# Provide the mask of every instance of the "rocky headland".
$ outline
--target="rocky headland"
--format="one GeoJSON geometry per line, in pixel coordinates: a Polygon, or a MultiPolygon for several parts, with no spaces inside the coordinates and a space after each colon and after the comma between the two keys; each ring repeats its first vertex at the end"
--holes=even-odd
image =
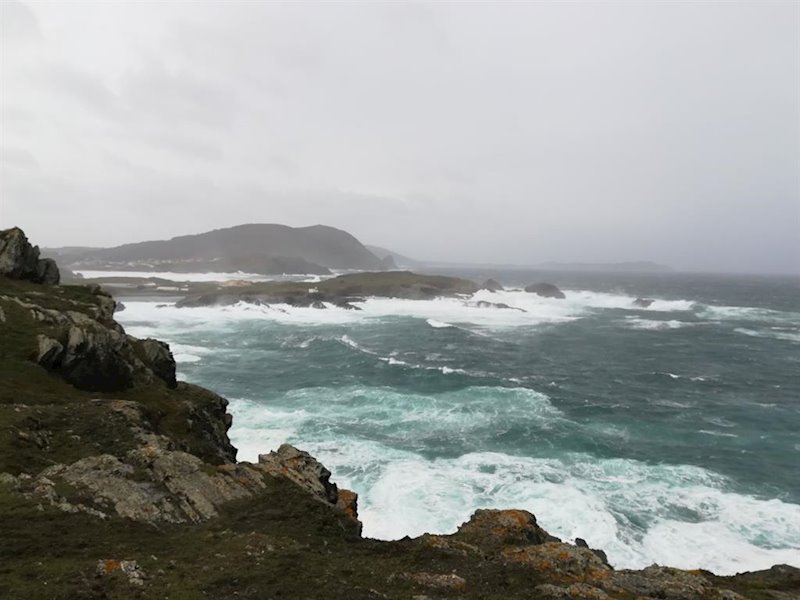
{"type": "MultiPolygon", "coordinates": [[[[208,390],[175,379],[175,362],[166,343],[130,337],[114,319],[116,301],[98,286],[59,285],[55,265],[40,266],[38,255],[19,229],[0,232],[0,531],[0,598],[348,598],[478,598],[734,600],[741,598],[783,600],[800,597],[800,570],[785,566],[723,578],[706,571],[686,571],[655,565],[639,571],[613,569],[613,558],[581,541],[568,544],[546,532],[531,513],[520,510],[478,510],[453,535],[427,535],[390,542],[362,538],[355,493],[336,487],[328,470],[307,453],[287,445],[261,455],[257,463],[239,462],[227,434],[232,422],[225,399],[208,390]]],[[[438,288],[435,280],[422,287],[410,286],[408,295],[424,297],[438,288]]],[[[335,294],[358,296],[361,283],[356,277],[335,294]]],[[[467,284],[449,282],[444,289],[460,289],[467,284]]]]}
{"type": "Polygon", "coordinates": [[[176,306],[193,306],[226,305],[241,302],[256,304],[281,304],[325,308],[326,303],[345,308],[358,309],[354,303],[363,301],[368,297],[388,297],[417,300],[475,294],[480,288],[470,280],[453,277],[415,274],[409,271],[390,271],[347,274],[318,282],[267,282],[238,286],[222,286],[215,284],[194,286],[189,294],[178,302],[176,306]]]}
{"type": "Polygon", "coordinates": [[[241,271],[268,275],[295,274],[328,274],[330,269],[368,269],[375,270],[395,268],[394,259],[376,256],[352,235],[342,230],[320,225],[296,228],[278,224],[246,224],[163,240],[148,241],[107,248],[70,247],[49,249],[48,253],[64,265],[76,270],[214,272],[232,272],[241,271]]]}

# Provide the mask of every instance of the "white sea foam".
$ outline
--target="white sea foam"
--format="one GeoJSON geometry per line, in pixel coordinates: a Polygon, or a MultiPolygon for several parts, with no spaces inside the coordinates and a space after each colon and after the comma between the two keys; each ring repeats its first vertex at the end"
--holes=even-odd
{"type": "Polygon", "coordinates": [[[486,419],[538,415],[542,423],[564,422],[564,417],[542,394],[520,388],[476,388],[431,396],[404,394],[388,388],[352,388],[338,389],[319,388],[289,391],[280,403],[316,407],[314,412],[264,406],[239,399],[230,405],[235,417],[232,440],[241,449],[240,458],[251,459],[287,440],[309,450],[333,471],[336,482],[359,493],[360,514],[367,536],[390,540],[425,532],[450,533],[478,507],[521,508],[533,511],[545,528],[564,539],[585,538],[592,546],[606,549],[614,566],[640,568],[655,561],[684,568],[706,567],[723,574],[768,567],[781,562],[800,566],[800,506],[776,500],[764,500],[730,491],[726,478],[700,467],[684,465],[651,465],[630,459],[600,459],[587,454],[576,453],[547,457],[514,456],[495,452],[471,452],[456,458],[427,459],[413,450],[414,439],[442,435],[478,436],[481,427],[497,427],[486,419]],[[342,435],[342,431],[355,425],[362,432],[375,427],[382,435],[342,435]]]}
{"type": "Polygon", "coordinates": [[[202,346],[177,343],[172,342],[170,346],[174,359],[178,364],[185,363],[191,363],[200,362],[204,356],[214,352],[212,349],[202,346]]]}
{"type": "Polygon", "coordinates": [[[569,304],[597,309],[622,309],[649,312],[676,312],[691,311],[695,306],[695,302],[690,300],[676,300],[656,299],[647,307],[639,307],[634,304],[636,297],[624,295],[583,290],[565,290],[566,300],[557,300],[569,304]]]}
{"type": "MultiPolygon", "coordinates": [[[[693,302],[682,300],[657,300],[647,309],[638,309],[633,306],[633,297],[582,291],[569,291],[565,300],[543,298],[523,291],[506,291],[493,293],[483,290],[468,298],[440,298],[429,300],[411,300],[392,298],[369,298],[357,304],[361,310],[348,310],[329,304],[326,309],[280,305],[258,305],[241,302],[233,305],[219,306],[175,308],[173,304],[130,300],[126,302],[127,310],[119,315],[122,322],[135,324],[139,321],[158,322],[160,327],[203,326],[221,325],[230,321],[253,320],[269,320],[285,324],[308,325],[344,324],[379,320],[399,316],[405,316],[423,319],[433,328],[464,326],[475,333],[481,333],[480,329],[500,329],[563,323],[574,321],[593,311],[618,308],[667,312],[689,310],[693,302]],[[521,311],[490,306],[477,306],[476,302],[481,301],[504,303],[521,311]]],[[[672,328],[678,321],[666,321],[672,328]]]]}
{"type": "Polygon", "coordinates": [[[654,320],[644,319],[637,317],[626,317],[625,324],[629,327],[634,329],[649,330],[653,330],[657,331],[662,330],[672,330],[690,326],[693,324],[676,320],[654,320]]]}
{"type": "Polygon", "coordinates": [[[800,331],[795,332],[784,328],[773,328],[756,330],[745,328],[735,328],[734,331],[738,333],[752,337],[765,338],[769,338],[788,341],[800,342],[800,331]]]}
{"type": "Polygon", "coordinates": [[[757,307],[725,306],[718,306],[706,305],[701,308],[698,313],[701,317],[719,321],[729,320],[738,321],[751,321],[769,323],[781,323],[792,324],[800,326],[800,312],[781,311],[757,307]]]}
{"type": "Polygon", "coordinates": [[[427,324],[434,328],[446,328],[455,327],[452,324],[440,321],[438,321],[434,319],[427,319],[427,324]]]}
{"type": "Polygon", "coordinates": [[[714,430],[708,430],[702,429],[697,432],[704,434],[719,437],[726,437],[735,438],[740,437],[736,434],[727,432],[723,432],[714,430]]]}
{"type": "MultiPolygon", "coordinates": [[[[302,388],[254,400],[233,399],[234,426],[230,433],[242,459],[253,460],[287,440],[309,451],[334,472],[334,481],[359,493],[360,514],[365,526],[365,535],[388,539],[428,532],[450,533],[478,507],[514,507],[532,510],[545,528],[565,539],[580,537],[607,551],[612,563],[620,567],[643,567],[655,561],[685,568],[704,567],[723,574],[768,567],[776,563],[800,564],[800,506],[776,500],[765,500],[734,492],[725,477],[695,466],[651,464],[625,459],[601,459],[588,454],[547,454],[553,436],[581,425],[571,422],[545,395],[529,389],[473,387],[440,394],[403,393],[386,387],[302,388]],[[533,438],[531,456],[469,451],[458,457],[431,459],[423,454],[430,440],[449,439],[469,443],[483,435],[495,435],[521,422],[542,435],[533,438]]],[[[243,305],[186,309],[156,308],[156,303],[131,302],[120,316],[130,333],[145,331],[162,338],[191,331],[212,333],[238,321],[265,320],[297,325],[354,324],[398,314],[471,328],[497,329],[518,326],[566,323],[596,310],[630,308],[631,297],[605,295],[577,296],[562,302],[513,291],[475,297],[520,307],[528,312],[469,306],[457,298],[422,301],[371,299],[362,304],[363,311],[243,305]]],[[[429,368],[457,370],[457,365],[420,365],[401,354],[384,356],[348,336],[324,338],[299,328],[296,332],[299,347],[319,339],[335,339],[352,350],[371,355],[399,369],[429,368]]],[[[173,345],[174,351],[205,358],[202,345],[173,345]]],[[[706,435],[736,435],[729,423],[713,423],[722,430],[705,430],[706,435]]],[[[689,310],[689,301],[677,301],[663,311],[689,310]]],[[[597,426],[607,435],[625,436],[627,432],[597,426]]]]}

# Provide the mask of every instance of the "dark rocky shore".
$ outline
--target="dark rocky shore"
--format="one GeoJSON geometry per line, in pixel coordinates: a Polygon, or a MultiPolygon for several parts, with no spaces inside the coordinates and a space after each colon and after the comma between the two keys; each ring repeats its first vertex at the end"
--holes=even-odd
{"type": "MultiPolygon", "coordinates": [[[[59,285],[56,265],[42,261],[19,229],[0,232],[0,555],[0,597],[5,598],[363,598],[726,599],[748,598],[782,600],[800,597],[800,570],[785,566],[729,577],[657,566],[641,570],[615,570],[602,550],[564,543],[544,531],[532,514],[521,510],[479,510],[452,535],[428,535],[389,543],[362,538],[355,493],[336,487],[327,469],[306,453],[287,445],[259,457],[258,463],[238,462],[227,433],[232,423],[226,400],[211,391],[176,380],[174,360],[166,343],[130,337],[114,319],[115,300],[97,286],[59,285]]],[[[262,288],[251,300],[348,301],[366,292],[364,278],[351,276],[335,284],[321,283],[276,295],[262,288]]],[[[418,278],[386,282],[388,292],[419,298],[476,291],[477,286],[462,279],[418,278]]],[[[215,296],[194,302],[227,302],[227,297],[215,296]]]]}

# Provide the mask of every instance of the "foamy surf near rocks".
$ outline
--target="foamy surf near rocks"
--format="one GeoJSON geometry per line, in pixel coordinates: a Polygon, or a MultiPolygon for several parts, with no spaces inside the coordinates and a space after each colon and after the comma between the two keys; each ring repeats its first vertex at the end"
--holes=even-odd
{"type": "Polygon", "coordinates": [[[567,297],[558,287],[553,284],[544,282],[529,285],[525,287],[525,291],[529,293],[533,293],[539,296],[547,298],[564,299],[567,297]]]}
{"type": "Polygon", "coordinates": [[[156,340],[136,340],[113,320],[113,300],[88,286],[49,286],[0,276],[0,373],[0,519],[3,523],[3,558],[0,596],[12,598],[65,597],[161,598],[165,597],[408,598],[429,596],[459,598],[557,598],[721,600],[794,598],[800,587],[800,570],[787,567],[732,577],[654,566],[642,570],[616,571],[598,550],[560,541],[541,527],[532,513],[521,510],[479,510],[452,535],[427,535],[390,542],[361,538],[356,495],[333,484],[330,471],[308,453],[286,444],[260,457],[258,463],[238,462],[227,433],[232,421],[225,398],[199,387],[175,380],[170,350],[156,340]],[[84,382],[124,380],[116,370],[130,368],[130,385],[121,389],[87,390],[84,382]]]}
{"type": "Polygon", "coordinates": [[[487,290],[491,292],[503,291],[504,287],[499,282],[494,279],[490,278],[485,281],[480,285],[481,289],[487,290]]]}

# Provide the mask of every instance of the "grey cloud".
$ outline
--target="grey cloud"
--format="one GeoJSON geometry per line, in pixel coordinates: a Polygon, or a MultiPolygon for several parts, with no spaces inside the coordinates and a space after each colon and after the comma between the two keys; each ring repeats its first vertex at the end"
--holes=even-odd
{"type": "Polygon", "coordinates": [[[40,166],[36,180],[17,165],[4,165],[0,219],[39,228],[42,244],[112,244],[248,222],[325,223],[347,229],[362,239],[412,256],[447,261],[502,262],[657,260],[681,268],[711,270],[798,270],[800,266],[800,38],[796,4],[756,1],[735,3],[232,3],[72,5],[69,15],[57,4],[20,5],[32,22],[37,52],[10,53],[3,74],[3,145],[31,152],[40,166]],[[74,29],[90,14],[94,29],[74,29]]]}
{"type": "Polygon", "coordinates": [[[3,40],[3,45],[41,39],[41,34],[40,26],[36,17],[29,7],[22,3],[14,0],[5,0],[0,6],[0,34],[3,40]]]}
{"type": "Polygon", "coordinates": [[[14,167],[27,168],[38,168],[40,165],[32,153],[22,148],[3,146],[0,149],[0,163],[14,167]]]}

